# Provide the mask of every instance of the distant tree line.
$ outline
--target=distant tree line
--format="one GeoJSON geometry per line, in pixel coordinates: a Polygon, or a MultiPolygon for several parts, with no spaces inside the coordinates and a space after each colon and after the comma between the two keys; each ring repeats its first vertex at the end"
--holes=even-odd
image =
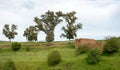
{"type": "MultiPolygon", "coordinates": [[[[56,12],[48,10],[48,11],[41,15],[39,19],[39,17],[35,17],[34,20],[34,22],[37,24],[33,26],[30,26],[27,28],[26,29],[24,32],[23,36],[26,37],[27,40],[30,41],[37,41],[38,32],[41,31],[43,31],[46,35],[46,42],[50,43],[50,42],[54,41],[54,31],[56,26],[65,20],[66,24],[66,26],[63,26],[61,29],[65,32],[63,33],[62,33],[60,37],[64,37],[70,40],[75,38],[77,36],[76,31],[77,33],[78,29],[82,29],[82,24],[80,23],[78,23],[75,25],[77,18],[75,15],[77,13],[74,11],[66,13],[64,13],[61,11],[56,12]]],[[[8,24],[5,24],[3,29],[3,33],[10,41],[11,43],[11,39],[14,39],[15,37],[16,34],[17,36],[17,32],[15,30],[17,29],[17,25],[14,25],[14,23],[11,27],[11,29],[8,24]]]]}

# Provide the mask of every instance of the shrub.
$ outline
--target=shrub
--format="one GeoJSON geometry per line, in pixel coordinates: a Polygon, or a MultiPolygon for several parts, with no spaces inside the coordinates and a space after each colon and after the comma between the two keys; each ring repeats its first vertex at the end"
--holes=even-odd
{"type": "Polygon", "coordinates": [[[75,50],[75,54],[78,55],[83,54],[81,53],[86,53],[88,50],[88,46],[86,45],[82,45],[84,46],[80,46],[75,50]]]}
{"type": "Polygon", "coordinates": [[[89,51],[88,55],[86,59],[89,64],[95,64],[100,61],[100,51],[97,49],[92,49],[94,50],[90,50],[90,53],[89,51]]]}
{"type": "Polygon", "coordinates": [[[61,62],[61,56],[57,50],[53,50],[48,56],[48,62],[49,66],[53,66],[61,62]]]}
{"type": "Polygon", "coordinates": [[[3,66],[2,70],[16,70],[16,67],[14,62],[10,59],[8,61],[7,60],[3,66]]]}
{"type": "Polygon", "coordinates": [[[31,49],[31,47],[29,46],[25,46],[25,50],[28,51],[32,50],[31,49]]]}
{"type": "Polygon", "coordinates": [[[110,37],[112,38],[107,39],[107,41],[103,48],[103,54],[112,54],[118,51],[120,46],[119,43],[119,39],[114,37],[110,37]]]}
{"type": "Polygon", "coordinates": [[[21,48],[21,44],[16,42],[12,43],[12,50],[15,51],[19,50],[21,48]]]}

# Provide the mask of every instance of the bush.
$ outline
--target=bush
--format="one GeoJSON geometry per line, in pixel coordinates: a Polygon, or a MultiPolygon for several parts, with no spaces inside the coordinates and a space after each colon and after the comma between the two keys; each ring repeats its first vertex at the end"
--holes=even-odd
{"type": "Polygon", "coordinates": [[[100,61],[100,51],[98,49],[95,49],[91,50],[88,54],[88,55],[86,59],[89,64],[95,64],[100,61]]]}
{"type": "Polygon", "coordinates": [[[80,46],[75,50],[75,54],[78,55],[83,54],[81,53],[86,53],[88,50],[88,46],[86,45],[82,45],[84,46],[80,46]]]}
{"type": "Polygon", "coordinates": [[[112,54],[118,51],[120,46],[119,43],[119,39],[114,37],[113,37],[109,39],[108,38],[106,44],[104,46],[103,50],[103,54],[112,54]]]}
{"type": "Polygon", "coordinates": [[[6,61],[4,65],[2,70],[16,70],[16,67],[14,62],[10,59],[7,61],[6,61]]]}
{"type": "Polygon", "coordinates": [[[30,51],[32,48],[29,46],[25,46],[25,49],[26,51],[30,51]]]}
{"type": "Polygon", "coordinates": [[[15,51],[19,50],[21,48],[21,44],[16,42],[14,43],[12,43],[12,50],[15,51]]]}
{"type": "Polygon", "coordinates": [[[53,50],[48,56],[48,62],[49,66],[53,66],[61,62],[61,56],[57,50],[53,50]]]}

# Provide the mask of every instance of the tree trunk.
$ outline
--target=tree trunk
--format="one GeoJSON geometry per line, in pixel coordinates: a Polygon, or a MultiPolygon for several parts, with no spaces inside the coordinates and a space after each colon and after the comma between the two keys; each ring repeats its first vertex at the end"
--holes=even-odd
{"type": "Polygon", "coordinates": [[[68,43],[69,45],[70,43],[70,38],[68,43]]]}
{"type": "Polygon", "coordinates": [[[9,39],[10,44],[11,43],[11,39],[9,39]]]}
{"type": "Polygon", "coordinates": [[[47,42],[46,46],[52,46],[54,44],[51,42],[47,42]]]}

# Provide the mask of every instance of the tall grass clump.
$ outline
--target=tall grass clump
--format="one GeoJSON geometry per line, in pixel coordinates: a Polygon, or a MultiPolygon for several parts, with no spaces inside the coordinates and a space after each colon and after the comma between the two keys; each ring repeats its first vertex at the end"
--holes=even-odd
{"type": "Polygon", "coordinates": [[[3,66],[2,70],[16,70],[16,68],[15,63],[11,60],[13,59],[8,59],[3,66]]]}

